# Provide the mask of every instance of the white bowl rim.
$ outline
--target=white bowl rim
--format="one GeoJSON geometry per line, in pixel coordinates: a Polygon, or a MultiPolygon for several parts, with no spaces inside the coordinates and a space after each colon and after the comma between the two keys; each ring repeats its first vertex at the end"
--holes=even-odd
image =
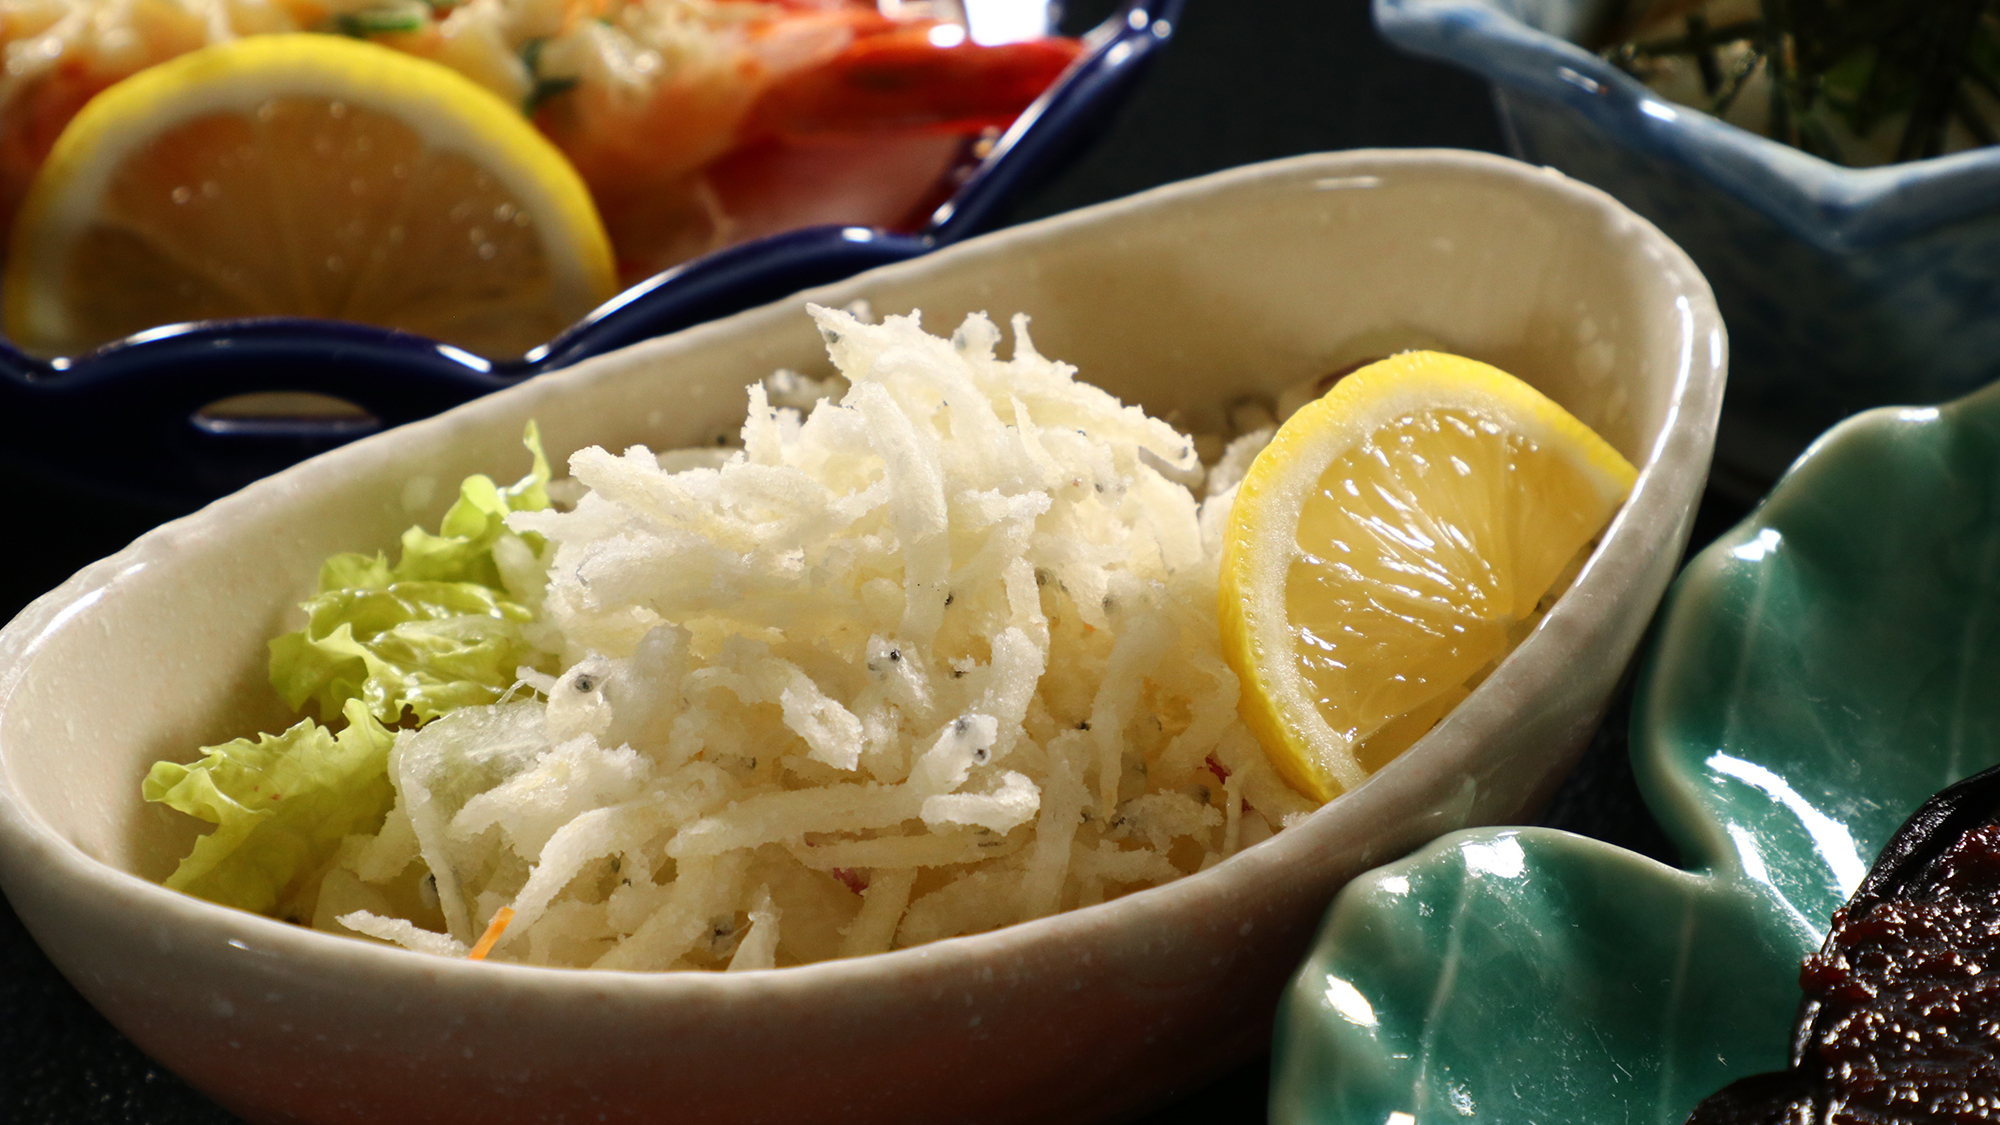
{"type": "MultiPolygon", "coordinates": [[[[1472,739],[1506,721],[1509,711],[1493,701],[1532,664],[1557,658],[1548,638],[1553,626],[1592,626],[1585,609],[1603,600],[1574,594],[1611,583],[1605,571],[1636,572],[1658,549],[1679,549],[1668,528],[1690,512],[1705,480],[1727,362],[1721,318],[1705,279],[1677,245],[1603,191],[1553,171],[1495,155],[1459,150],[1367,149],[1298,156],[1226,170],[1010,228],[787,298],[788,302],[868,283],[877,274],[922,273],[1006,242],[1038,240],[1188,199],[1298,178],[1346,179],[1381,171],[1466,174],[1548,192],[1634,226],[1635,242],[1659,251],[1659,268],[1677,290],[1683,350],[1666,420],[1641,466],[1635,488],[1571,590],[1489,679],[1429,734],[1358,788],[1263,842],[1201,872],[1103,903],[993,930],[875,955],[744,973],[602,971],[447,959],[306,928],[200,900],[94,859],[56,832],[28,807],[0,756],[0,847],[49,871],[48,880],[72,881],[196,942],[212,938],[252,954],[289,956],[332,972],[353,971],[377,986],[403,981],[489,990],[500,984],[531,993],[622,992],[666,1001],[716,993],[764,998],[779,992],[846,991],[883,978],[950,973],[1016,958],[1097,928],[1125,930],[1126,915],[1204,916],[1260,882],[1266,869],[1288,870],[1305,862],[1346,819],[1375,824],[1396,813],[1404,795],[1434,789],[1459,770],[1460,756],[1418,753],[1419,748],[1472,739]]],[[[40,644],[165,542],[291,489],[300,476],[339,473],[349,458],[366,458],[381,443],[420,440],[428,433],[463,423],[513,391],[504,391],[314,457],[145,534],[118,553],[90,565],[27,607],[0,631],[0,713],[8,706],[40,644]]],[[[754,309],[633,347],[702,340],[759,311],[754,309]]],[[[581,364],[528,383],[564,379],[581,364]]]]}

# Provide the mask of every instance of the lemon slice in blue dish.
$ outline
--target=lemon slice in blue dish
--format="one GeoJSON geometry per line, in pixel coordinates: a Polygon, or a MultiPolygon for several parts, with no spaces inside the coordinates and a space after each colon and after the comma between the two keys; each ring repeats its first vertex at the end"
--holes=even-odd
{"type": "Polygon", "coordinates": [[[1855,890],[1896,828],[1936,790],[2000,761],[2000,387],[1940,408],[1875,410],[1834,427],[1793,466],[1763,505],[1689,564],[1665,601],[1635,695],[1631,756],[1640,791],[1684,860],[1682,870],[1588,838],[1536,827],[1461,831],[1355,881],[1337,899],[1279,1011],[1270,1116],[1277,1125],[1432,1125],[1436,1123],[1681,1123],[1699,1101],[1735,1079],[1786,1066],[1802,957],[1822,945],[1832,913],[1855,890]]]}

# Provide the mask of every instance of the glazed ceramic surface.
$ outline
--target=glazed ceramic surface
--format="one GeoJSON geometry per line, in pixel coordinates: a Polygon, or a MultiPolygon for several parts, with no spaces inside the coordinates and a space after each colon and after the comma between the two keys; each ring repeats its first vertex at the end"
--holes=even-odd
{"type": "MultiPolygon", "coordinates": [[[[1184,0],[1127,0],[1084,38],[1085,54],[976,160],[952,171],[954,191],[914,233],[855,226],[815,226],[758,239],[687,262],[625,290],[555,339],[517,359],[491,360],[423,337],[355,323],[277,317],[161,326],[81,356],[38,361],[0,339],[0,462],[20,463],[91,490],[185,510],[312,455],[381,429],[415,420],[584,359],[888,263],[905,260],[993,227],[1006,203],[1064,166],[1103,128],[1174,31],[1184,0]],[[220,416],[209,408],[234,397],[272,393],[321,395],[346,405],[343,412],[290,417],[220,416]]],[[[1008,0],[1009,9],[971,4],[975,35],[989,14],[1007,35],[1034,36],[1053,24],[1058,4],[1008,0]]]]}
{"type": "Polygon", "coordinates": [[[878,314],[920,309],[936,329],[972,310],[1031,313],[1037,349],[1077,364],[1083,377],[1192,429],[1217,428],[1226,404],[1422,340],[1495,363],[1530,380],[1596,428],[1643,471],[1588,567],[1535,633],[1436,730],[1371,780],[1275,838],[1185,880],[1066,915],[875,957],[749,974],[610,974],[443,960],[285,925],[179,895],[156,885],[191,839],[187,824],[139,800],[139,781],[151,761],[285,720],[264,676],[264,641],[286,626],[328,553],[388,544],[412,521],[436,519],[463,475],[517,461],[519,434],[532,417],[557,459],[586,444],[700,445],[741,423],[744,384],[778,367],[822,371],[822,342],[796,298],[612,354],[314,459],[148,535],[35,603],[0,634],[0,886],[56,964],[122,1031],[193,1084],[254,1122],[656,1121],[668,1106],[675,1121],[1050,1122],[1110,1119],[1192,1087],[1263,1046],[1280,990],[1338,885],[1446,831],[1513,818],[1540,802],[1580,752],[1670,576],[1705,474],[1726,364],[1721,323],[1699,274],[1670,241],[1595,189],[1497,157],[1445,152],[1360,152],[1257,165],[988,236],[808,294],[826,305],[866,298],[878,314]]]}
{"type": "Polygon", "coordinates": [[[1784,1067],[1799,994],[1798,967],[1898,826],[1937,789],[2000,761],[2000,488],[2000,390],[1989,390],[1945,408],[1875,410],[1837,428],[1811,449],[1755,514],[1696,558],[1670,593],[1638,689],[1632,729],[1633,765],[1645,797],[1685,860],[1681,871],[1592,840],[1536,828],[1464,832],[1354,882],[1340,895],[1281,1012],[1272,1114],[1274,1122],[1355,1125],[1406,1122],[1680,1122],[1701,1098],[1737,1077],[1784,1067]]]}
{"type": "Polygon", "coordinates": [[[2000,374],[2000,322],[1990,314],[2000,300],[2000,147],[1875,169],[1845,169],[1663,99],[1576,42],[1589,40],[1611,7],[1609,0],[1373,0],[1377,25],[1388,39],[1407,50],[1453,61],[1488,78],[1515,154],[1602,187],[1661,227],[1690,253],[1713,285],[1732,337],[1732,386],[1718,442],[1718,465],[1758,491],[1826,426],[1863,408],[1896,403],[1937,403],[1968,393],[2000,374]]]}

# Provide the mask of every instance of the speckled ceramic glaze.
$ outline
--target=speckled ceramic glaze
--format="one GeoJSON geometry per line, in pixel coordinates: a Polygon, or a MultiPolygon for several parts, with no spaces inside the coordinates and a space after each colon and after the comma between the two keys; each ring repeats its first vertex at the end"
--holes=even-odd
{"type": "Polygon", "coordinates": [[[867,298],[879,314],[921,308],[929,325],[952,325],[968,310],[1031,313],[1038,349],[1078,364],[1084,377],[1194,428],[1214,427],[1224,404],[1421,340],[1502,365],[1542,387],[1643,467],[1634,493],[1576,583],[1530,638],[1435,731],[1368,782],[1275,838],[1184,881],[1055,918],[875,957],[749,974],[616,974],[449,961],[291,927],[182,896],[154,884],[189,841],[187,826],[138,798],[149,762],[283,720],[264,678],[264,640],[283,628],[329,552],[386,545],[412,520],[435,520],[462,475],[518,460],[519,433],[531,417],[558,458],[587,443],[674,448],[739,424],[744,383],[780,366],[820,370],[823,345],[796,298],[600,358],[312,460],[152,533],[35,603],[0,634],[0,886],[68,979],[147,1052],[253,1122],[1053,1122],[1110,1119],[1194,1086],[1262,1047],[1280,991],[1335,890],[1352,875],[1453,829],[1513,819],[1542,799],[1579,752],[1671,575],[1707,465],[1725,366],[1721,325],[1701,276],[1669,241],[1602,193],[1547,171],[1477,154],[1401,152],[1315,156],[1235,171],[985,237],[811,293],[829,305],[867,298]]]}
{"type": "Polygon", "coordinates": [[[1875,169],[1844,169],[1661,98],[1575,42],[1588,40],[1610,6],[1608,0],[1374,0],[1375,18],[1384,36],[1405,49],[1458,63],[1489,78],[1515,154],[1602,187],[1661,227],[1690,253],[1713,285],[1733,340],[1732,384],[1718,443],[1718,464],[1746,482],[1770,481],[1821,429],[1860,409],[1894,403],[1937,403],[1967,393],[2000,374],[2000,198],[2000,147],[1875,169]]]}
{"type": "Polygon", "coordinates": [[[1463,832],[1354,882],[1340,895],[1281,1012],[1272,1119],[1287,1125],[1380,1125],[1384,1122],[1680,1122],[1699,1100],[1735,1078],[1785,1066],[1800,964],[1901,822],[1939,788],[2000,760],[2000,388],[1939,409],[1883,409],[1842,424],[1814,446],[1755,514],[1696,558],[1670,594],[1639,687],[1631,735],[1639,785],[1689,868],[1679,871],[1598,842],[1545,829],[1463,832]]]}

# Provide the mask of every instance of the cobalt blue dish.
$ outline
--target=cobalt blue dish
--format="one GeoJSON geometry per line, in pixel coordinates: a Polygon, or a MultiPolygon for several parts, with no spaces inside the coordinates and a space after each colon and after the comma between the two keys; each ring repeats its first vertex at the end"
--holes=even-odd
{"type": "Polygon", "coordinates": [[[351,323],[295,318],[203,322],[155,328],[80,356],[41,361],[0,340],[0,459],[82,488],[151,505],[190,508],[307,457],[375,431],[419,419],[547,371],[950,244],[996,225],[1004,204],[1044,181],[1093,140],[1173,33],[1185,0],[1131,0],[1085,37],[1086,52],[1063,78],[1024,112],[917,233],[905,234],[867,227],[816,226],[760,239],[694,260],[630,288],[555,339],[516,360],[492,361],[418,335],[351,323]],[[345,413],[266,417],[218,414],[206,409],[229,398],[275,392],[326,396],[350,407],[345,413]]]}
{"type": "Polygon", "coordinates": [[[1877,168],[1846,169],[1661,98],[1581,45],[1610,10],[1609,0],[1373,0],[1375,21],[1383,36],[1404,50],[1457,63],[1491,80],[1502,122],[1515,154],[1599,186],[1655,223],[1689,253],[1713,286],[1730,334],[1733,372],[1716,451],[1721,475],[1757,494],[1821,431],[1845,416],[1876,405],[1947,402],[2000,373],[2000,147],[1877,168]]]}

